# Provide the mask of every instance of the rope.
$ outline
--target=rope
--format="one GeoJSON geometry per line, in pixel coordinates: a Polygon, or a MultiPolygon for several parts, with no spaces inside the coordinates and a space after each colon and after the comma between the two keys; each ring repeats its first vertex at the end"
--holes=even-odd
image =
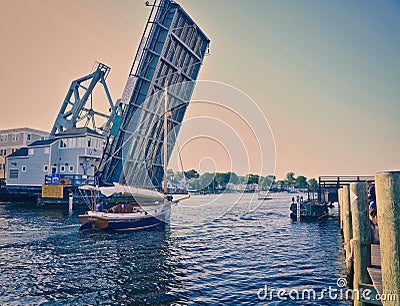
{"type": "Polygon", "coordinates": [[[173,129],[174,130],[176,145],[177,143],[178,153],[179,159],[182,172],[183,172],[183,175],[185,187],[186,190],[187,183],[186,176],[184,170],[183,163],[181,155],[181,150],[179,145],[177,136],[176,131],[177,130],[173,129]]]}

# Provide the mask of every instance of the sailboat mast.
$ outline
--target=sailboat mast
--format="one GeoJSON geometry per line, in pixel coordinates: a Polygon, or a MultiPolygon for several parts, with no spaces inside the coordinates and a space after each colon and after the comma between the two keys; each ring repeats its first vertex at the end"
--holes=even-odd
{"type": "Polygon", "coordinates": [[[94,212],[96,209],[96,201],[97,203],[96,196],[96,190],[91,191],[93,192],[93,206],[92,211],[94,212]]]}
{"type": "Polygon", "coordinates": [[[167,89],[165,86],[164,93],[164,139],[163,145],[164,151],[164,160],[163,165],[164,163],[164,181],[163,179],[164,185],[163,183],[164,194],[167,194],[168,190],[167,189],[167,131],[168,125],[167,120],[168,116],[167,111],[167,89]]]}

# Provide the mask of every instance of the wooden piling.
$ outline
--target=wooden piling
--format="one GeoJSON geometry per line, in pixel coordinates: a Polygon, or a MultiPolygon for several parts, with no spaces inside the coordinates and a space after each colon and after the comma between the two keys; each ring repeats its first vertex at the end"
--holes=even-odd
{"type": "MultiPolygon", "coordinates": [[[[350,191],[349,186],[344,186],[342,189],[342,211],[341,209],[343,216],[342,218],[343,222],[343,234],[345,246],[346,256],[346,258],[348,258],[351,252],[351,248],[350,241],[353,237],[352,219],[350,201],[350,191]]],[[[347,271],[350,272],[351,270],[351,264],[349,261],[346,266],[347,267],[347,271]]]]}
{"type": "Polygon", "coordinates": [[[394,295],[396,301],[383,301],[383,306],[399,305],[400,301],[400,214],[400,171],[380,172],[375,177],[377,203],[378,221],[380,240],[380,244],[383,292],[386,295],[394,295]]]}
{"type": "Polygon", "coordinates": [[[342,194],[343,190],[344,189],[340,188],[338,190],[338,202],[339,208],[338,206],[339,212],[339,218],[340,230],[344,229],[343,228],[343,224],[342,219],[343,215],[342,211],[343,203],[342,194]]]}
{"type": "MultiPolygon", "coordinates": [[[[370,246],[371,242],[370,233],[370,224],[368,211],[369,209],[367,185],[366,183],[350,183],[350,194],[353,235],[353,244],[354,260],[353,264],[354,270],[354,276],[353,285],[354,289],[358,289],[358,285],[361,283],[370,283],[370,279],[367,267],[371,265],[371,250],[370,246]]],[[[354,303],[355,306],[361,305],[365,305],[365,303],[361,302],[355,298],[354,303]]]]}

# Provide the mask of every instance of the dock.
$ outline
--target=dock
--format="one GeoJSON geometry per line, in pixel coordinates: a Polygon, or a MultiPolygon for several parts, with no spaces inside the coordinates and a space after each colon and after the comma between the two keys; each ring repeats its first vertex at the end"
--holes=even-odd
{"type": "Polygon", "coordinates": [[[374,176],[376,195],[377,212],[379,229],[379,244],[371,244],[371,235],[369,215],[369,205],[367,183],[358,181],[338,189],[338,200],[340,208],[340,225],[343,235],[346,257],[346,272],[353,277],[352,289],[358,292],[359,296],[354,298],[354,305],[369,305],[400,306],[400,171],[379,172],[374,176]]]}
{"type": "Polygon", "coordinates": [[[383,293],[382,275],[381,266],[381,260],[380,245],[372,244],[371,245],[371,264],[367,269],[368,272],[371,278],[373,284],[378,294],[382,295],[383,293]]]}
{"type": "Polygon", "coordinates": [[[338,202],[338,190],[343,187],[348,186],[352,183],[359,182],[367,182],[371,180],[374,180],[374,176],[319,176],[318,181],[318,200],[321,202],[338,202]]]}

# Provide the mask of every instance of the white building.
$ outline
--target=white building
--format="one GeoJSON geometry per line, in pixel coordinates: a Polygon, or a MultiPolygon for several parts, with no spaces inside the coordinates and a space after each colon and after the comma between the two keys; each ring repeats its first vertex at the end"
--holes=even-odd
{"type": "Polygon", "coordinates": [[[59,133],[53,138],[36,141],[27,146],[16,151],[7,157],[7,169],[6,182],[7,186],[40,186],[45,183],[51,183],[52,177],[56,177],[60,180],[60,184],[76,186],[84,183],[93,184],[94,175],[100,161],[103,151],[104,141],[102,136],[89,128],[84,127],[82,128],[76,128],[59,133]]]}
{"type": "Polygon", "coordinates": [[[254,184],[249,184],[241,183],[243,184],[239,184],[235,185],[234,189],[235,191],[248,192],[255,192],[260,190],[260,188],[259,184],[253,183],[254,184]]]}
{"type": "Polygon", "coordinates": [[[18,150],[19,148],[24,147],[38,140],[43,140],[49,137],[49,133],[39,130],[28,128],[19,128],[0,130],[0,180],[5,178],[6,171],[5,167],[6,163],[6,157],[11,154],[18,150]]]}

